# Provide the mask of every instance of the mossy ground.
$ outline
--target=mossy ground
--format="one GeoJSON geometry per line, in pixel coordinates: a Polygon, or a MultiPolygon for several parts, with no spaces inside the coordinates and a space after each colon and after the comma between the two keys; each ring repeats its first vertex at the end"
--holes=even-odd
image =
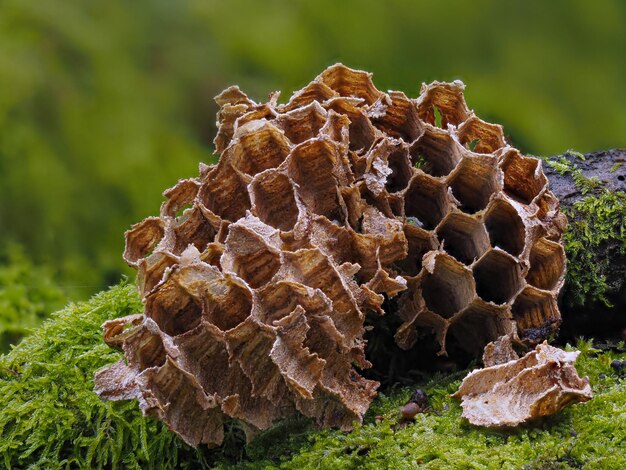
{"type": "Polygon", "coordinates": [[[134,286],[120,285],[98,295],[87,302],[71,305],[57,313],[7,354],[0,358],[0,468],[32,468],[36,469],[79,468],[186,468],[189,462],[198,462],[203,455],[186,446],[160,423],[142,417],[136,402],[103,402],[92,392],[94,371],[116,360],[119,354],[103,344],[100,326],[104,320],[141,311],[141,305],[134,286]]]}
{"type": "Polygon", "coordinates": [[[507,432],[498,432],[475,428],[462,420],[460,406],[448,396],[456,389],[465,372],[435,376],[421,386],[431,397],[432,411],[418,416],[414,423],[402,423],[398,411],[415,387],[391,390],[377,398],[363,424],[350,433],[328,430],[316,431],[308,420],[301,419],[284,422],[261,434],[249,445],[243,445],[242,434],[234,423],[229,427],[225,445],[218,450],[191,449],[158,422],[141,416],[136,402],[103,402],[92,392],[94,371],[120,357],[102,342],[100,324],[107,319],[141,311],[141,305],[134,288],[128,285],[120,285],[96,296],[90,301],[70,306],[59,312],[0,360],[0,468],[193,468],[220,467],[277,468],[410,468],[422,466],[429,468],[604,468],[626,468],[626,379],[617,377],[610,366],[611,359],[626,358],[625,353],[595,351],[587,341],[577,345],[583,351],[577,364],[579,372],[590,377],[595,396],[591,402],[570,407],[561,413],[540,423],[507,432]]]}

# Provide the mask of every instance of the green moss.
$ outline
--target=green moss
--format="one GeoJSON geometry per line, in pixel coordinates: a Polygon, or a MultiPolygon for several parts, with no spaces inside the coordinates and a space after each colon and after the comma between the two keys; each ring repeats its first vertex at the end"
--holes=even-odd
{"type": "Polygon", "coordinates": [[[103,402],[92,392],[94,371],[120,357],[102,342],[100,325],[104,320],[140,311],[141,305],[134,287],[121,284],[87,302],[70,306],[55,314],[0,361],[0,468],[203,468],[211,466],[261,468],[412,468],[420,463],[429,468],[563,468],[582,466],[586,468],[626,468],[626,457],[618,450],[626,444],[626,380],[617,378],[609,366],[611,359],[626,357],[612,352],[597,355],[588,343],[581,343],[582,354],[578,364],[579,371],[591,377],[595,398],[587,404],[574,406],[538,425],[502,433],[472,427],[463,421],[458,403],[449,397],[465,373],[434,377],[423,386],[431,398],[432,412],[418,416],[415,422],[407,425],[400,423],[398,410],[413,390],[404,388],[377,398],[363,424],[350,433],[329,430],[315,431],[307,419],[286,421],[261,434],[250,445],[244,445],[241,430],[232,422],[227,429],[225,446],[217,450],[192,450],[160,423],[142,416],[136,402],[103,402]]]}
{"type": "MultiPolygon", "coordinates": [[[[611,261],[602,247],[613,246],[619,255],[626,255],[626,192],[611,192],[603,188],[601,182],[596,178],[585,177],[581,169],[563,157],[557,160],[547,160],[546,163],[555,169],[558,173],[571,175],[576,185],[586,196],[568,208],[563,209],[569,220],[568,227],[564,235],[564,241],[568,262],[566,278],[569,302],[580,305],[593,302],[601,302],[608,306],[611,306],[606,294],[620,286],[608,285],[606,274],[611,261]]],[[[626,276],[626,267],[621,267],[621,271],[611,276],[618,281],[626,276]]]]}
{"type": "MultiPolygon", "coordinates": [[[[583,351],[577,365],[580,373],[590,376],[595,396],[591,402],[570,407],[559,414],[533,426],[524,427],[507,432],[497,432],[474,427],[462,420],[460,405],[448,395],[456,390],[463,372],[451,377],[437,376],[424,386],[431,399],[433,412],[417,416],[415,423],[401,424],[398,411],[412,391],[406,388],[378,398],[366,418],[365,423],[352,432],[324,431],[311,432],[306,436],[296,431],[283,435],[280,445],[284,448],[288,441],[291,445],[291,453],[272,459],[250,460],[245,463],[250,468],[280,467],[290,469],[414,468],[420,466],[430,468],[626,468],[626,458],[622,450],[626,442],[626,380],[616,378],[609,364],[612,359],[626,356],[613,353],[596,354],[589,343],[578,344],[583,351]]],[[[263,456],[264,450],[275,456],[274,442],[257,441],[247,447],[247,452],[255,456],[263,456]]]]}
{"type": "Polygon", "coordinates": [[[38,329],[25,339],[8,354],[0,358],[0,468],[169,468],[175,465],[184,469],[186,462],[200,463],[202,455],[185,445],[161,424],[142,416],[136,402],[103,402],[92,392],[94,372],[103,366],[116,360],[120,356],[102,342],[100,325],[108,319],[141,311],[141,304],[133,286],[121,285],[98,295],[88,302],[72,305],[55,314],[38,329]]]}
{"type": "MultiPolygon", "coordinates": [[[[603,190],[599,195],[589,196],[575,203],[573,207],[564,211],[569,218],[569,225],[564,237],[564,242],[568,260],[567,281],[569,291],[573,293],[572,299],[575,303],[582,304],[591,300],[600,301],[610,307],[610,303],[607,297],[607,293],[612,287],[607,283],[606,274],[611,260],[606,256],[602,257],[601,253],[598,248],[609,243],[614,244],[618,253],[622,255],[626,255],[626,193],[621,192],[611,193],[603,190]]],[[[622,266],[623,273],[621,277],[617,273],[614,277],[618,279],[626,275],[626,269],[622,266]]]]}
{"type": "MultiPolygon", "coordinates": [[[[575,184],[582,192],[584,194],[600,190],[602,187],[602,183],[598,178],[594,177],[589,178],[584,175],[581,169],[564,157],[561,157],[557,160],[546,160],[546,163],[562,175],[570,174],[575,184]]],[[[572,154],[583,160],[586,158],[581,153],[569,150],[568,153],[572,154]]]]}
{"type": "Polygon", "coordinates": [[[0,353],[8,351],[11,344],[15,344],[33,328],[37,327],[49,313],[61,307],[66,301],[65,293],[53,283],[50,270],[40,266],[35,266],[26,256],[22,248],[17,245],[8,245],[0,256],[0,353]]]}

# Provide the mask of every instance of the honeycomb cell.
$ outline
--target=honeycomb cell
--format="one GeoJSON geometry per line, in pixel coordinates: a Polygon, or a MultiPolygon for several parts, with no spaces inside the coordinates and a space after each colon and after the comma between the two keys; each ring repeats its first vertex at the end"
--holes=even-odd
{"type": "Polygon", "coordinates": [[[477,219],[458,212],[454,212],[449,214],[443,222],[437,227],[437,236],[442,241],[445,251],[454,257],[459,261],[467,265],[472,263],[483,255],[490,247],[488,234],[483,224],[477,219]]]}
{"type": "Polygon", "coordinates": [[[523,285],[522,268],[519,262],[507,253],[498,249],[493,249],[481,258],[473,268],[473,273],[476,284],[476,289],[479,296],[484,300],[488,302],[493,302],[497,304],[503,304],[510,301],[519,291],[523,285]]]}
{"type": "Polygon", "coordinates": [[[404,350],[408,350],[412,348],[418,340],[422,341],[428,339],[436,341],[441,347],[438,354],[442,354],[446,351],[444,347],[446,340],[447,329],[449,325],[447,320],[425,308],[421,308],[417,309],[413,306],[407,306],[405,313],[410,318],[398,328],[394,338],[399,347],[404,350]]]}
{"type": "Polygon", "coordinates": [[[534,342],[539,341],[547,337],[557,329],[560,323],[560,316],[557,304],[554,296],[547,292],[539,290],[531,286],[527,286],[516,299],[512,307],[512,311],[513,317],[517,325],[519,338],[534,342]]]}
{"type": "Polygon", "coordinates": [[[464,350],[474,355],[479,356],[482,352],[486,344],[497,339],[501,336],[508,334],[513,333],[513,326],[511,320],[510,307],[504,306],[496,306],[477,299],[471,305],[454,317],[448,331],[448,337],[454,337],[464,350]]]}
{"type": "Polygon", "coordinates": [[[563,278],[566,262],[565,253],[563,247],[559,244],[542,237],[533,246],[530,253],[530,268],[526,278],[528,283],[540,289],[545,289],[549,290],[554,289],[563,278]]]}
{"type": "Polygon", "coordinates": [[[260,308],[258,310],[259,317],[267,324],[274,325],[282,319],[286,317],[294,311],[299,305],[311,314],[319,314],[330,308],[330,304],[328,300],[317,291],[313,290],[292,282],[280,281],[276,283],[270,283],[257,291],[257,301],[260,308]],[[264,308],[264,306],[271,306],[271,308],[264,308]]]}
{"type": "Polygon", "coordinates": [[[185,180],[181,180],[173,187],[165,191],[163,194],[166,198],[166,202],[163,203],[161,207],[161,215],[172,217],[183,214],[181,213],[187,208],[191,206],[199,190],[199,184],[197,180],[193,179],[187,179],[185,180]]]}
{"type": "Polygon", "coordinates": [[[504,156],[501,165],[504,175],[504,191],[509,197],[525,204],[530,204],[540,193],[547,186],[547,179],[541,169],[541,162],[535,158],[522,156],[517,150],[513,149],[507,152],[504,156]]]}
{"type": "Polygon", "coordinates": [[[154,288],[162,279],[167,269],[177,264],[179,260],[177,256],[167,252],[157,251],[142,259],[138,264],[137,282],[140,294],[144,296],[154,288]]]}
{"type": "Polygon", "coordinates": [[[236,130],[234,143],[225,150],[226,158],[232,167],[243,173],[253,176],[258,173],[267,169],[278,167],[286,158],[290,151],[289,141],[281,131],[274,125],[264,120],[254,120],[236,130]]]}
{"type": "Polygon", "coordinates": [[[214,240],[217,230],[204,215],[199,207],[196,206],[191,209],[185,211],[184,214],[176,219],[173,229],[175,233],[176,242],[171,251],[175,254],[180,254],[190,245],[194,245],[200,252],[204,250],[208,244],[214,240]]]}
{"type": "Polygon", "coordinates": [[[495,199],[489,206],[485,216],[485,223],[490,239],[492,246],[500,248],[515,256],[519,255],[524,248],[525,242],[525,226],[520,216],[513,206],[503,199],[495,199]]]}
{"type": "Polygon", "coordinates": [[[424,131],[424,126],[418,116],[417,109],[414,101],[408,99],[404,93],[398,92],[390,92],[389,97],[390,102],[385,108],[383,112],[377,112],[371,117],[374,125],[389,135],[403,140],[410,143],[419,137],[424,131]]]}
{"type": "Polygon", "coordinates": [[[297,221],[298,213],[298,209],[295,198],[293,186],[288,176],[281,172],[274,170],[268,170],[255,176],[249,187],[252,202],[254,209],[254,214],[265,223],[273,227],[284,231],[288,231],[292,230],[297,221]]]}
{"type": "Polygon", "coordinates": [[[535,201],[538,207],[537,214],[537,219],[542,223],[546,233],[546,238],[553,241],[561,242],[562,235],[567,225],[567,219],[565,215],[559,211],[560,204],[559,200],[550,192],[545,192],[535,201]]]}
{"type": "Polygon", "coordinates": [[[450,124],[457,126],[468,118],[470,113],[465,101],[463,94],[464,85],[459,80],[451,83],[434,82],[429,85],[422,85],[421,95],[417,102],[419,115],[422,120],[434,126],[437,122],[435,108],[441,117],[441,127],[445,129],[450,124]]]}
{"type": "Polygon", "coordinates": [[[223,331],[227,331],[236,327],[245,321],[251,313],[252,309],[252,298],[251,293],[246,286],[228,276],[222,278],[216,277],[208,284],[206,292],[207,306],[205,313],[205,317],[214,325],[223,331]]]}
{"type": "Polygon", "coordinates": [[[408,253],[406,257],[400,261],[396,262],[395,265],[404,276],[414,276],[418,274],[422,268],[422,257],[428,252],[437,248],[438,244],[437,239],[429,232],[409,222],[404,224],[404,233],[408,243],[408,253]]]}
{"type": "Polygon", "coordinates": [[[230,143],[234,133],[234,127],[236,120],[249,111],[249,109],[255,107],[256,103],[248,98],[237,86],[231,86],[215,98],[216,103],[221,107],[217,114],[218,121],[220,125],[214,141],[216,152],[221,154],[230,143]]]}
{"type": "Polygon", "coordinates": [[[450,256],[440,252],[434,252],[426,262],[424,276],[420,283],[423,297],[429,310],[447,319],[467,307],[474,297],[474,283],[470,270],[450,256]]]}
{"type": "Polygon", "coordinates": [[[406,188],[413,174],[411,162],[407,147],[401,146],[389,155],[388,160],[388,165],[391,170],[391,174],[387,177],[386,188],[391,194],[402,190],[406,188]]]}
{"type": "Polygon", "coordinates": [[[162,331],[171,336],[175,336],[191,330],[199,324],[202,316],[202,304],[200,299],[190,294],[184,287],[189,271],[183,267],[172,272],[170,276],[163,282],[158,290],[150,292],[145,299],[145,312],[146,316],[153,319],[162,331]]]}
{"type": "Polygon", "coordinates": [[[486,123],[474,115],[460,125],[458,129],[458,137],[461,144],[465,147],[474,152],[485,154],[492,154],[498,150],[506,146],[503,130],[501,125],[486,123]]]}
{"type": "Polygon", "coordinates": [[[349,128],[349,148],[354,151],[363,152],[370,148],[376,139],[377,131],[366,114],[361,108],[357,107],[353,99],[341,98],[333,98],[324,104],[325,108],[331,110],[348,117],[350,121],[349,128]]]}
{"type": "Polygon", "coordinates": [[[492,157],[482,156],[475,156],[467,155],[459,164],[451,176],[449,183],[454,196],[461,204],[460,209],[465,212],[471,214],[483,210],[489,202],[491,196],[499,189],[498,179],[497,160],[492,157]]]}
{"type": "Polygon", "coordinates": [[[253,288],[258,288],[268,283],[281,267],[279,245],[279,236],[277,231],[251,216],[231,225],[225,243],[226,250],[221,259],[221,265],[224,269],[236,274],[244,280],[253,288]]]}
{"type": "Polygon", "coordinates": [[[410,155],[412,163],[415,167],[435,177],[446,176],[453,170],[460,161],[462,157],[458,145],[448,133],[433,127],[427,126],[424,133],[410,148],[410,155]]]}
{"type": "Polygon", "coordinates": [[[155,217],[150,217],[136,224],[129,230],[125,234],[126,245],[125,243],[124,259],[127,263],[134,265],[142,259],[146,257],[151,253],[161,240],[165,233],[165,225],[162,219],[155,217]]]}
{"type": "Polygon", "coordinates": [[[422,173],[416,173],[412,179],[405,193],[405,214],[409,221],[428,230],[434,229],[445,216],[448,212],[450,208],[450,203],[445,185],[437,180],[422,173]]]}
{"type": "Polygon", "coordinates": [[[336,178],[337,150],[330,142],[322,140],[313,140],[301,144],[295,148],[290,156],[289,167],[291,178],[298,184],[299,193],[306,206],[313,212],[333,220],[344,221],[344,215],[338,197],[338,183],[336,178]]]}
{"type": "Polygon", "coordinates": [[[285,106],[280,111],[286,112],[309,105],[315,101],[322,103],[332,98],[339,96],[339,94],[323,83],[313,81],[302,89],[294,93],[285,106]]]}
{"type": "Polygon", "coordinates": [[[285,134],[292,143],[297,144],[314,137],[318,135],[320,130],[327,121],[327,113],[316,100],[310,104],[281,115],[275,119],[276,125],[285,132],[285,134]]]}
{"type": "Polygon", "coordinates": [[[209,171],[206,177],[213,184],[203,184],[198,193],[198,200],[204,207],[218,216],[226,220],[233,222],[245,216],[247,210],[251,209],[251,204],[247,189],[248,182],[244,176],[233,169],[229,163],[225,163],[219,162],[218,166],[209,171]]]}
{"type": "MultiPolygon", "coordinates": [[[[270,94],[271,105],[268,103],[256,106],[244,114],[237,118],[234,128],[233,141],[235,141],[243,134],[249,132],[249,129],[255,130],[260,125],[274,120],[277,114],[274,108],[277,96],[274,94],[270,94]]],[[[274,125],[273,121],[270,125],[274,125]]]]}
{"type": "Polygon", "coordinates": [[[337,64],[330,67],[317,77],[316,81],[323,83],[343,97],[355,97],[363,99],[366,104],[371,105],[381,97],[381,92],[375,87],[371,78],[372,74],[367,72],[351,69],[341,64],[337,64]]]}

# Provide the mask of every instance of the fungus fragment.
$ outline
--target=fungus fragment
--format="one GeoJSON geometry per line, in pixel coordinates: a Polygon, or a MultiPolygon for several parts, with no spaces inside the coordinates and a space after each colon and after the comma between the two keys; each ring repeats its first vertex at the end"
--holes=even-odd
{"type": "Polygon", "coordinates": [[[465,377],[458,391],[451,396],[461,400],[463,411],[462,416],[475,425],[493,428],[511,427],[543,417],[553,415],[570,404],[587,401],[592,398],[592,392],[588,377],[581,378],[573,365],[580,351],[567,352],[551,346],[544,342],[521,358],[473,371],[465,377]]]}

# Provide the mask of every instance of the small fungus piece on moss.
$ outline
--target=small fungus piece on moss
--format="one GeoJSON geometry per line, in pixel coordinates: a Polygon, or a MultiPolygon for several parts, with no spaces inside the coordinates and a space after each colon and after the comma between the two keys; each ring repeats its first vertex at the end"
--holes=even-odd
{"type": "Polygon", "coordinates": [[[551,346],[544,342],[521,358],[482,369],[474,370],[468,374],[453,397],[460,399],[464,417],[472,424],[493,428],[509,427],[554,414],[570,404],[587,401],[592,398],[592,392],[588,377],[581,378],[573,365],[580,351],[567,352],[551,346]]]}

